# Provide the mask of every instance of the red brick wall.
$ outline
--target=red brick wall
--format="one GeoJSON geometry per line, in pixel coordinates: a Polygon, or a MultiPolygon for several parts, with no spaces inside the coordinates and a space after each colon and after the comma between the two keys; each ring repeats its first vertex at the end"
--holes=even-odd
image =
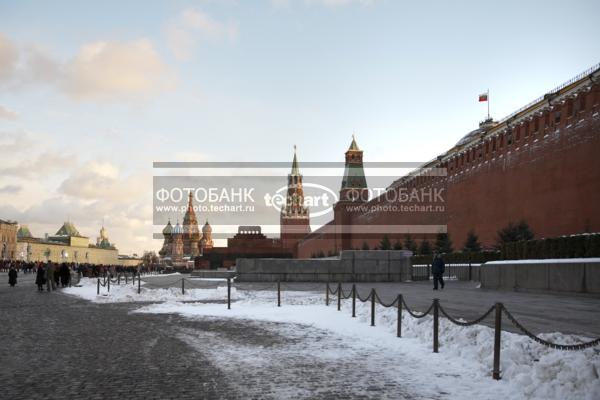
{"type": "MultiPolygon", "coordinates": [[[[445,187],[446,220],[449,234],[454,243],[455,250],[462,248],[469,230],[473,228],[484,246],[494,246],[497,232],[510,222],[517,222],[524,218],[538,238],[573,234],[588,231],[599,232],[600,226],[600,85],[594,85],[591,91],[556,106],[552,110],[512,127],[512,144],[507,145],[507,136],[487,140],[466,155],[457,163],[449,162],[448,177],[419,178],[416,188],[431,186],[445,187]],[[555,123],[556,112],[560,112],[560,122],[555,123]],[[583,96],[585,108],[581,109],[583,96]]],[[[439,223],[440,215],[401,213],[370,213],[353,216],[352,225],[422,225],[439,223]]],[[[341,243],[337,243],[335,235],[327,235],[339,221],[335,221],[311,235],[298,244],[299,257],[308,257],[321,251],[325,253],[341,249],[341,243]]],[[[352,237],[351,248],[360,248],[366,240],[372,248],[379,244],[383,234],[352,237]]],[[[396,239],[404,240],[405,233],[389,234],[393,244],[396,239]]],[[[420,240],[425,236],[421,233],[411,232],[413,239],[420,240]]],[[[387,204],[380,199],[375,199],[368,204],[387,204]]]]}

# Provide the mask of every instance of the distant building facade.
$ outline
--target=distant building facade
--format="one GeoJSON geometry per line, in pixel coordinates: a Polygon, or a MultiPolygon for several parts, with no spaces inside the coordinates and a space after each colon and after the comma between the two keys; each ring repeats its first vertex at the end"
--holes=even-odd
{"type": "Polygon", "coordinates": [[[35,262],[40,261],[45,262],[50,261],[58,263],[65,262],[113,265],[136,265],[140,263],[129,259],[125,260],[119,257],[117,248],[110,242],[106,228],[102,226],[95,245],[90,244],[89,237],[81,235],[72,222],[65,222],[54,235],[48,235],[42,239],[33,236],[27,225],[21,225],[18,229],[16,235],[16,250],[12,259],[35,262]]]}
{"type": "Polygon", "coordinates": [[[17,251],[17,233],[18,227],[17,222],[13,221],[5,220],[0,219],[0,259],[5,260],[14,258],[17,251]]]}

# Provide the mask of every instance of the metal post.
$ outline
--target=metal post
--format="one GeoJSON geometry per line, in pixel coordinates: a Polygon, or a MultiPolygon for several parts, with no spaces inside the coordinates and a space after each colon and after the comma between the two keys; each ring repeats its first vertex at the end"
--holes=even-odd
{"type": "Polygon", "coordinates": [[[434,317],[433,324],[433,351],[434,353],[438,353],[439,343],[438,337],[439,325],[439,299],[434,299],[433,302],[433,319],[434,317]]]}
{"type": "Polygon", "coordinates": [[[472,257],[470,253],[469,255],[468,273],[469,282],[470,281],[472,281],[472,257]]]}
{"type": "Polygon", "coordinates": [[[397,300],[398,304],[397,305],[397,337],[401,337],[402,323],[402,301],[403,299],[402,294],[399,294],[397,300]]]}
{"type": "Polygon", "coordinates": [[[110,276],[108,276],[107,283],[108,292],[110,292],[110,280],[111,282],[110,276]]]}
{"type": "Polygon", "coordinates": [[[138,275],[138,294],[142,293],[141,292],[141,275],[138,275]]]}
{"type": "Polygon", "coordinates": [[[356,286],[357,285],[353,284],[352,291],[352,316],[353,318],[356,317],[356,286]]]}
{"type": "Polygon", "coordinates": [[[373,288],[371,292],[371,326],[375,326],[375,289],[373,288]]]}
{"type": "Polygon", "coordinates": [[[337,310],[340,311],[341,309],[341,282],[338,283],[337,294],[337,310]]]}
{"type": "Polygon", "coordinates": [[[127,286],[128,282],[128,278],[126,274],[124,275],[125,277],[125,283],[127,286]]]}
{"type": "Polygon", "coordinates": [[[281,292],[280,281],[277,282],[278,298],[278,307],[281,307],[281,292]]]}
{"type": "Polygon", "coordinates": [[[501,327],[502,311],[503,303],[495,303],[495,326],[494,347],[493,370],[493,379],[497,380],[501,380],[500,373],[500,360],[501,338],[501,327]]]}
{"type": "Polygon", "coordinates": [[[231,309],[231,278],[227,278],[227,305],[228,309],[231,309]]]}
{"type": "Polygon", "coordinates": [[[330,305],[329,304],[329,282],[327,282],[326,285],[326,306],[330,305]]]}
{"type": "Polygon", "coordinates": [[[117,281],[118,285],[120,285],[120,282],[121,276],[122,275],[118,274],[117,279],[118,283],[117,281]]]}
{"type": "Polygon", "coordinates": [[[181,283],[182,291],[182,295],[186,294],[185,293],[184,283],[185,279],[183,278],[182,277],[181,283]]]}
{"type": "Polygon", "coordinates": [[[97,282],[97,295],[99,295],[100,291],[100,280],[98,277],[97,282]]]}
{"type": "Polygon", "coordinates": [[[431,275],[431,264],[428,263],[427,266],[427,275],[426,280],[429,280],[431,275]]]}

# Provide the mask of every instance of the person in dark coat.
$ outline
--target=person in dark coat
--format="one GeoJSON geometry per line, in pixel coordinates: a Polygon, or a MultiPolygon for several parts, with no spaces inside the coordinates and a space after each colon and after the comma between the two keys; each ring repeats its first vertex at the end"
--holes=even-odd
{"type": "Polygon", "coordinates": [[[58,265],[55,267],[54,274],[54,282],[56,287],[59,287],[60,283],[60,273],[61,269],[60,265],[58,265]]]}
{"type": "Polygon", "coordinates": [[[60,276],[61,286],[63,287],[67,287],[69,282],[70,274],[70,270],[69,266],[65,263],[63,263],[60,268],[60,276]]]}
{"type": "Polygon", "coordinates": [[[10,286],[13,287],[16,285],[17,281],[17,270],[11,264],[11,266],[8,273],[9,281],[10,286]]]}
{"type": "Polygon", "coordinates": [[[38,287],[38,291],[43,291],[44,289],[43,287],[46,282],[46,277],[45,279],[46,273],[44,267],[40,264],[37,269],[36,274],[36,280],[35,282],[38,287]]]}
{"type": "Polygon", "coordinates": [[[441,286],[441,289],[443,289],[445,285],[443,279],[443,275],[445,271],[445,264],[443,259],[441,255],[437,253],[434,253],[434,257],[432,263],[432,271],[434,287],[433,290],[438,290],[438,281],[441,286]]]}

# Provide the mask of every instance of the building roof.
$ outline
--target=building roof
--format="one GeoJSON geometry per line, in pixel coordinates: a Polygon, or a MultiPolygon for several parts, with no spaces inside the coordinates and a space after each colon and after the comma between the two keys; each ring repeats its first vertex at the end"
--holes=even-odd
{"type": "Polygon", "coordinates": [[[291,175],[300,175],[299,166],[299,164],[297,160],[296,147],[296,145],[294,145],[294,153],[291,171],[291,175]]]}
{"type": "Polygon", "coordinates": [[[360,150],[356,143],[354,133],[352,136],[352,141],[348,150],[355,151],[360,151],[360,150]]]}
{"type": "Polygon", "coordinates": [[[203,234],[211,233],[212,232],[212,228],[209,223],[207,219],[206,222],[202,229],[203,234]]]}
{"type": "Polygon", "coordinates": [[[64,222],[64,223],[61,228],[57,231],[55,235],[58,236],[76,236],[81,237],[80,233],[78,231],[74,225],[70,222],[64,222]]]}
{"type": "Polygon", "coordinates": [[[171,223],[169,219],[167,224],[163,230],[163,232],[162,230],[163,235],[170,235],[172,232],[173,228],[171,223]]]}

